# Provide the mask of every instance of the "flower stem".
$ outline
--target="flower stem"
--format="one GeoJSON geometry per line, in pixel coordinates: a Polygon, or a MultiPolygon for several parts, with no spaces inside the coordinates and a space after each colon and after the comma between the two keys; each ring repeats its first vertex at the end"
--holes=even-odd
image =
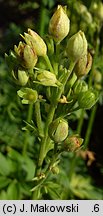
{"type": "Polygon", "coordinates": [[[41,137],[43,137],[43,131],[42,122],[40,108],[40,103],[38,100],[35,104],[35,113],[37,125],[40,138],[41,137]]]}
{"type": "Polygon", "coordinates": [[[45,153],[46,145],[48,143],[46,143],[48,136],[48,127],[51,122],[52,122],[54,115],[56,107],[53,105],[51,105],[50,108],[50,112],[48,114],[46,124],[45,122],[44,137],[42,139],[41,144],[39,156],[37,170],[37,175],[40,173],[43,161],[45,157],[46,151],[45,153]]]}
{"type": "MultiPolygon", "coordinates": [[[[23,148],[23,152],[22,150],[23,155],[25,155],[27,150],[28,140],[28,135],[29,131],[27,129],[25,132],[25,136],[23,148]]],[[[28,113],[27,117],[27,121],[29,124],[32,118],[33,110],[33,104],[29,104],[28,113]]]]}
{"type": "Polygon", "coordinates": [[[44,34],[46,22],[46,12],[47,12],[45,7],[41,4],[40,12],[40,16],[39,29],[39,33],[42,37],[44,34]]]}
{"type": "Polygon", "coordinates": [[[86,149],[89,143],[90,138],[92,130],[93,124],[95,117],[97,109],[97,104],[92,108],[91,113],[89,120],[88,127],[86,133],[84,142],[83,149],[86,149]]]}
{"type": "Polygon", "coordinates": [[[81,114],[79,119],[78,122],[77,128],[77,132],[80,136],[82,129],[84,118],[84,111],[85,113],[84,108],[82,111],[81,109],[81,114]]]}
{"type": "Polygon", "coordinates": [[[50,61],[48,55],[44,55],[46,56],[43,56],[48,67],[51,72],[54,73],[54,71],[50,61]]]}

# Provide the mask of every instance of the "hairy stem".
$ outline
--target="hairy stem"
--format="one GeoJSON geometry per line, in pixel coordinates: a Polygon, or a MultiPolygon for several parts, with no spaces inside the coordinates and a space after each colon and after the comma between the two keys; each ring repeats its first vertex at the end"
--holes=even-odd
{"type": "Polygon", "coordinates": [[[38,130],[40,138],[41,137],[43,136],[43,130],[42,123],[41,114],[40,107],[40,103],[38,100],[35,104],[35,113],[38,130]]]}

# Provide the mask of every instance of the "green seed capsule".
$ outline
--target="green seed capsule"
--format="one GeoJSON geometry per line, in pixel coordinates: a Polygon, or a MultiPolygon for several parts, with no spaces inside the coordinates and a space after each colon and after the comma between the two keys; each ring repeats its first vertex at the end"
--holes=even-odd
{"type": "Polygon", "coordinates": [[[91,57],[90,53],[86,53],[88,54],[83,55],[77,62],[75,66],[74,70],[78,78],[82,77],[83,76],[87,75],[91,68],[92,64],[92,55],[91,57]]]}
{"type": "Polygon", "coordinates": [[[82,92],[84,92],[88,90],[88,86],[86,82],[83,80],[79,80],[81,79],[77,80],[73,87],[73,90],[74,94],[78,94],[77,95],[82,92]]]}
{"type": "Polygon", "coordinates": [[[98,97],[98,93],[95,91],[93,91],[89,90],[85,92],[81,92],[78,97],[78,103],[80,107],[80,108],[89,109],[97,102],[98,97]]]}
{"type": "Polygon", "coordinates": [[[80,135],[72,135],[68,137],[67,137],[63,144],[64,144],[64,148],[66,151],[70,151],[74,152],[75,151],[79,148],[80,148],[81,144],[83,143],[83,139],[78,136],[80,135]]]}
{"type": "Polygon", "coordinates": [[[66,139],[66,138],[68,134],[68,125],[67,121],[63,120],[65,119],[59,118],[55,120],[50,124],[49,129],[49,135],[52,140],[54,140],[55,143],[59,143],[66,139]]]}

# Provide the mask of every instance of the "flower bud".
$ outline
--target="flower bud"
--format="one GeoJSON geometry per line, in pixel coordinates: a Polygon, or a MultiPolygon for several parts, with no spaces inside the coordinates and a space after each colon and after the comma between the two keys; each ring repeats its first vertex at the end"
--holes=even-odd
{"type": "Polygon", "coordinates": [[[52,35],[52,36],[56,42],[60,43],[64,38],[68,35],[70,27],[70,21],[65,11],[61,5],[58,5],[56,12],[54,13],[50,21],[49,26],[49,34],[52,35]]]}
{"type": "Polygon", "coordinates": [[[37,56],[36,54],[29,45],[25,44],[26,43],[19,42],[18,48],[15,44],[14,49],[14,50],[19,60],[21,65],[26,68],[29,69],[34,68],[35,64],[36,66],[37,60],[37,56]]]}
{"type": "Polygon", "coordinates": [[[68,124],[66,120],[65,122],[65,120],[61,118],[58,118],[52,122],[49,126],[49,135],[52,140],[56,143],[59,143],[63,141],[67,137],[68,133],[68,124]]]}
{"type": "Polygon", "coordinates": [[[75,95],[76,93],[77,95],[82,92],[84,92],[88,90],[88,86],[86,82],[83,80],[77,80],[73,87],[73,91],[75,95]]]}
{"type": "Polygon", "coordinates": [[[19,83],[21,86],[25,86],[27,83],[29,78],[26,73],[26,72],[22,70],[18,70],[18,77],[19,83]]]}
{"type": "Polygon", "coordinates": [[[101,2],[97,3],[94,3],[92,6],[92,11],[95,15],[100,21],[103,21],[103,3],[101,2]]]}
{"type": "Polygon", "coordinates": [[[83,139],[78,136],[80,135],[72,135],[68,137],[67,137],[63,144],[64,144],[64,148],[66,151],[70,151],[74,152],[75,151],[79,148],[80,148],[81,144],[83,143],[83,139]]]}
{"type": "Polygon", "coordinates": [[[74,35],[68,40],[67,47],[67,53],[69,57],[71,60],[71,61],[76,62],[84,55],[87,53],[87,41],[85,36],[83,32],[81,31],[80,31],[74,35]]]}
{"type": "Polygon", "coordinates": [[[85,109],[89,109],[96,103],[98,99],[98,95],[97,91],[93,91],[89,90],[85,92],[81,92],[78,97],[78,101],[79,107],[85,109]]]}
{"type": "Polygon", "coordinates": [[[36,51],[37,56],[45,56],[47,52],[47,47],[44,41],[37,33],[30,29],[28,29],[28,33],[24,33],[24,37],[22,36],[27,44],[32,48],[35,53],[36,51]]]}
{"type": "Polygon", "coordinates": [[[23,104],[28,104],[35,103],[37,100],[38,96],[37,91],[30,88],[23,88],[19,90],[18,89],[17,93],[19,97],[23,98],[22,101],[23,104]]]}
{"type": "Polygon", "coordinates": [[[58,166],[55,166],[51,167],[50,171],[51,170],[53,174],[59,174],[60,171],[58,166]]]}
{"type": "Polygon", "coordinates": [[[102,81],[102,73],[98,70],[97,69],[93,71],[93,78],[95,83],[101,83],[102,81]]]}
{"type": "Polygon", "coordinates": [[[90,70],[92,65],[92,55],[91,57],[90,53],[86,53],[88,54],[83,55],[77,62],[75,66],[74,70],[78,78],[79,78],[86,75],[86,73],[87,75],[90,70]]]}
{"type": "Polygon", "coordinates": [[[41,84],[45,86],[56,86],[56,84],[57,80],[55,74],[52,73],[46,70],[44,70],[40,72],[41,73],[37,75],[37,79],[40,83],[41,84]]]}

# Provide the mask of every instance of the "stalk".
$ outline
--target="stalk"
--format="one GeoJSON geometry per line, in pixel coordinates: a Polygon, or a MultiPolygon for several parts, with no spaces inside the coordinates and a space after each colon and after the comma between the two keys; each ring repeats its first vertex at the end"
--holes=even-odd
{"type": "Polygon", "coordinates": [[[50,108],[50,112],[48,113],[47,120],[45,124],[44,137],[42,138],[40,150],[38,162],[37,171],[37,175],[40,173],[43,161],[45,157],[45,153],[46,145],[48,143],[46,143],[48,136],[48,127],[51,122],[52,122],[54,115],[56,107],[53,105],[51,105],[50,108]]]}
{"type": "Polygon", "coordinates": [[[43,56],[48,67],[51,72],[54,73],[54,71],[50,61],[48,55],[44,55],[46,56],[43,56]]]}
{"type": "MultiPolygon", "coordinates": [[[[94,104],[96,105],[92,108],[91,113],[88,124],[86,133],[84,143],[84,149],[86,149],[88,147],[91,133],[92,131],[93,124],[95,117],[97,109],[97,104],[94,104]]],[[[98,38],[97,36],[96,44],[95,53],[93,63],[92,68],[90,72],[89,80],[88,85],[90,89],[92,86],[93,71],[95,67],[95,63],[98,53],[99,47],[99,43],[98,38]]]]}
{"type": "Polygon", "coordinates": [[[81,135],[82,128],[84,119],[84,113],[85,113],[84,109],[80,111],[82,112],[81,113],[80,117],[78,121],[77,130],[77,134],[81,135]]]}
{"type": "Polygon", "coordinates": [[[95,117],[97,109],[97,104],[92,108],[91,113],[91,115],[90,116],[88,125],[85,137],[83,148],[85,150],[88,146],[91,134],[92,130],[93,124],[95,117]]]}
{"type": "Polygon", "coordinates": [[[40,138],[41,137],[43,136],[43,130],[42,123],[41,114],[40,107],[40,103],[38,100],[35,104],[35,113],[38,130],[40,138]]]}
{"type": "MultiPolygon", "coordinates": [[[[26,155],[28,143],[28,135],[29,131],[27,129],[25,132],[25,136],[23,148],[22,154],[25,155],[26,155]]],[[[29,124],[31,122],[33,111],[33,104],[29,104],[28,110],[27,121],[29,124]]]]}

